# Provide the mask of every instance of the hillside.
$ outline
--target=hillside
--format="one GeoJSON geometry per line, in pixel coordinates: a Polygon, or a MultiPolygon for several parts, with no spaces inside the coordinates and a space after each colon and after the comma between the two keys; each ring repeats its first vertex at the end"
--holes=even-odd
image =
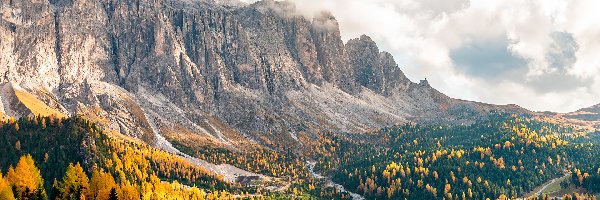
{"type": "MultiPolygon", "coordinates": [[[[597,124],[600,120],[600,104],[598,104],[587,108],[583,108],[575,112],[570,113],[568,114],[568,118],[577,119],[585,121],[596,122],[597,124]]],[[[600,128],[600,126],[596,126],[596,128],[600,128]]]]}
{"type": "MultiPolygon", "coordinates": [[[[62,189],[69,178],[69,169],[75,165],[82,170],[75,181],[79,184],[91,184],[79,189],[79,193],[89,198],[96,193],[104,193],[99,199],[108,199],[108,190],[115,189],[120,199],[211,199],[260,196],[270,199],[277,198],[289,198],[285,187],[290,187],[283,175],[279,178],[267,177],[252,178],[253,188],[230,180],[204,166],[199,166],[190,159],[151,147],[138,140],[105,132],[99,129],[97,125],[81,118],[29,117],[24,117],[17,121],[11,120],[0,123],[0,152],[3,156],[0,160],[0,199],[7,199],[4,180],[20,187],[13,188],[11,193],[18,199],[38,199],[40,195],[46,195],[52,198],[63,195],[73,195],[77,190],[73,187],[71,192],[66,192],[62,189]],[[38,171],[27,168],[19,168],[23,159],[30,159],[29,163],[34,162],[38,171]],[[41,177],[39,183],[33,184],[26,177],[31,171],[41,177]],[[26,184],[22,190],[19,184],[26,184]],[[62,180],[59,184],[56,180],[62,180]]],[[[294,181],[294,184],[306,184],[319,185],[306,176],[302,176],[302,180],[309,183],[294,181]]],[[[283,165],[288,161],[280,161],[272,164],[283,165]]],[[[324,199],[335,197],[331,196],[323,194],[324,199]]],[[[321,189],[311,191],[318,195],[321,189]]],[[[296,168],[300,174],[303,168],[296,168]]],[[[57,199],[70,199],[61,197],[57,199]]]]}
{"type": "MultiPolygon", "coordinates": [[[[173,154],[149,146],[138,140],[100,130],[97,125],[80,118],[29,117],[3,122],[0,126],[0,168],[7,174],[0,173],[0,195],[13,195],[19,199],[28,196],[33,199],[46,195],[52,198],[67,195],[104,195],[101,199],[108,199],[109,191],[121,199],[162,198],[198,199],[243,198],[288,199],[292,198],[309,199],[389,199],[408,198],[412,199],[471,198],[514,198],[523,196],[550,179],[566,176],[560,184],[562,188],[578,188],[575,195],[585,199],[595,199],[586,192],[599,192],[597,165],[600,160],[600,134],[577,133],[571,128],[513,114],[492,114],[489,120],[480,120],[471,125],[430,125],[408,124],[360,134],[324,132],[318,134],[318,142],[301,134],[298,139],[308,146],[303,152],[306,157],[297,157],[293,154],[262,149],[244,153],[229,151],[225,149],[204,149],[193,154],[214,163],[226,163],[270,176],[241,176],[233,182],[203,166],[198,165],[184,155],[173,154]],[[40,174],[37,185],[15,177],[26,177],[27,173],[40,174]],[[29,190],[16,187],[7,190],[6,185],[21,185],[29,190]],[[76,184],[71,191],[65,189],[70,184],[76,184]],[[21,162],[29,163],[26,169],[21,162]],[[320,174],[332,177],[331,181],[320,174]],[[70,173],[79,173],[74,178],[70,173]]],[[[191,155],[194,149],[183,149],[191,155]]],[[[561,197],[573,197],[569,194],[561,197]]]]}
{"type": "MultiPolygon", "coordinates": [[[[320,140],[313,149],[323,149],[315,152],[318,159],[316,168],[332,177],[334,181],[340,183],[349,190],[370,199],[514,199],[526,196],[530,199],[544,199],[558,197],[569,199],[581,194],[558,193],[527,195],[537,187],[554,178],[564,177],[557,190],[598,193],[598,186],[600,150],[597,145],[600,141],[598,133],[577,133],[570,127],[539,121],[529,117],[510,114],[497,114],[486,120],[479,121],[469,126],[451,125],[432,125],[409,124],[382,129],[366,134],[348,135],[336,133],[322,133],[320,140]]],[[[596,197],[581,195],[579,199],[594,199],[596,197]]]]}
{"type": "Polygon", "coordinates": [[[597,132],[600,128],[600,104],[585,108],[583,108],[573,112],[567,113],[548,113],[550,112],[543,113],[539,113],[539,115],[547,117],[547,120],[555,123],[559,123],[576,127],[578,129],[589,132],[597,132]]]}
{"type": "Polygon", "coordinates": [[[36,96],[28,92],[17,86],[7,83],[2,88],[2,99],[3,109],[6,115],[15,117],[19,118],[19,117],[31,115],[32,116],[50,116],[52,115],[56,117],[63,118],[67,116],[60,111],[47,105],[44,101],[41,100],[36,96]]]}

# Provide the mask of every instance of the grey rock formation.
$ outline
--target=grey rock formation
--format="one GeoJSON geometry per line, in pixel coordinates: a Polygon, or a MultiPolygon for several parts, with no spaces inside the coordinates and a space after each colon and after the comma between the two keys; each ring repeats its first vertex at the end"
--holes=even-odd
{"type": "Polygon", "coordinates": [[[400,69],[394,60],[391,54],[387,52],[380,52],[375,42],[371,40],[368,36],[363,35],[359,38],[350,40],[346,45],[346,49],[348,53],[353,69],[354,79],[358,84],[378,93],[385,95],[389,95],[398,90],[398,87],[405,88],[410,82],[400,69]]]}
{"type": "MultiPolygon", "coordinates": [[[[330,13],[321,13],[310,20],[296,13],[294,4],[267,0],[246,6],[232,1],[213,2],[196,0],[49,0],[5,0],[0,2],[0,83],[19,85],[52,107],[72,115],[83,115],[102,124],[105,128],[142,139],[150,143],[156,143],[156,134],[164,135],[170,140],[184,140],[194,137],[206,138],[207,143],[236,147],[243,139],[274,147],[298,144],[296,133],[324,130],[359,132],[410,121],[446,121],[467,122],[484,115],[489,109],[526,112],[518,107],[490,105],[451,99],[427,85],[413,83],[406,78],[389,53],[381,52],[373,41],[366,36],[351,40],[345,45],[341,40],[337,21],[330,13]]],[[[1,106],[6,114],[9,108],[1,106]]]]}

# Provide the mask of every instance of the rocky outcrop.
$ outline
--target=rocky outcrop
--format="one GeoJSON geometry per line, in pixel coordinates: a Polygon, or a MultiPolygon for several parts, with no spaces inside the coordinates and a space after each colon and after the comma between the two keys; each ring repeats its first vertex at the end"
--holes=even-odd
{"type": "Polygon", "coordinates": [[[293,3],[266,0],[250,5],[243,5],[229,1],[222,4],[206,1],[172,0],[46,0],[1,1],[0,36],[0,83],[15,83],[36,96],[48,105],[71,115],[84,115],[102,124],[105,128],[142,139],[150,143],[156,142],[156,134],[165,135],[168,140],[183,140],[195,138],[207,143],[234,147],[246,140],[276,147],[297,145],[296,133],[317,131],[322,129],[357,132],[412,121],[468,121],[485,115],[485,111],[493,109],[523,111],[523,109],[480,104],[451,99],[427,85],[413,83],[406,78],[389,53],[381,52],[373,41],[365,35],[344,44],[341,40],[337,21],[331,14],[324,12],[310,19],[297,14],[293,3]]]}
{"type": "Polygon", "coordinates": [[[398,66],[389,52],[380,52],[375,42],[371,40],[368,36],[363,35],[359,38],[350,40],[346,45],[346,49],[350,59],[349,59],[353,69],[354,79],[356,83],[380,94],[386,95],[390,95],[395,92],[400,88],[406,88],[410,81],[403,73],[398,66]]]}

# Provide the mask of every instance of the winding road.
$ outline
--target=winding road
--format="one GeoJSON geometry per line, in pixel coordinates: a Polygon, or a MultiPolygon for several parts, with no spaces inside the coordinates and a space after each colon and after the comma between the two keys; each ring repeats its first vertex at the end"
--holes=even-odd
{"type": "Polygon", "coordinates": [[[570,175],[569,173],[565,173],[564,176],[556,178],[553,179],[548,182],[544,185],[535,193],[537,195],[535,196],[540,196],[545,189],[546,191],[546,188],[553,184],[558,180],[567,176],[571,176],[570,175]]]}

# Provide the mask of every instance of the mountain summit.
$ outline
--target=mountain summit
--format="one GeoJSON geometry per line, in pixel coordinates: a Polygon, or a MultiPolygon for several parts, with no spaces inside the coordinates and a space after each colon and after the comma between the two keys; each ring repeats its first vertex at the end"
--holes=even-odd
{"type": "Polygon", "coordinates": [[[413,83],[403,73],[390,53],[382,52],[371,38],[363,35],[344,44],[341,39],[337,21],[331,14],[324,12],[311,19],[298,15],[292,3],[267,0],[244,6],[197,1],[167,0],[135,0],[127,1],[105,0],[63,0],[45,1],[22,0],[1,2],[0,34],[0,81],[3,85],[0,110],[6,116],[20,116],[45,114],[57,112],[66,115],[81,115],[102,125],[105,129],[138,138],[150,144],[160,146],[172,141],[192,141],[199,144],[235,147],[249,142],[276,147],[299,143],[297,133],[311,133],[322,130],[335,130],[347,132],[361,132],[410,121],[467,123],[481,117],[491,110],[528,112],[516,106],[498,106],[452,99],[432,88],[427,82],[413,83]]]}

